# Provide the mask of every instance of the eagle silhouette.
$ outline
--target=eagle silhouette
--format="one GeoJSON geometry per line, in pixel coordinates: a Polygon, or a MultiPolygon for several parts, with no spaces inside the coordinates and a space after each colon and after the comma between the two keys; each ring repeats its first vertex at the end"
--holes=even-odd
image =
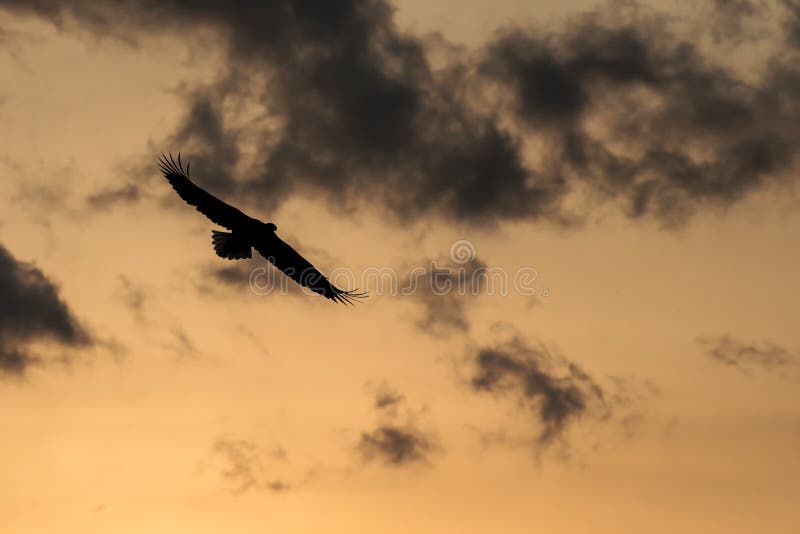
{"type": "Polygon", "coordinates": [[[182,199],[213,222],[231,231],[230,232],[212,231],[212,244],[217,255],[230,260],[250,258],[252,247],[272,264],[297,283],[333,301],[346,304],[352,304],[354,300],[366,297],[366,293],[338,289],[307,260],[292,247],[276,235],[277,226],[271,222],[266,223],[250,217],[241,211],[217,198],[192,182],[189,173],[190,163],[183,167],[179,153],[176,161],[171,154],[159,157],[158,164],[164,176],[182,199]]]}

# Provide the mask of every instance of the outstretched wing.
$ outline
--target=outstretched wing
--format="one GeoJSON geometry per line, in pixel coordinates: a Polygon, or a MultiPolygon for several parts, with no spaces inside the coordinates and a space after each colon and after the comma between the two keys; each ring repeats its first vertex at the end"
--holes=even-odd
{"type": "Polygon", "coordinates": [[[184,169],[181,163],[179,152],[177,162],[170,152],[169,156],[162,154],[158,161],[159,167],[166,178],[181,198],[215,223],[230,230],[241,228],[254,220],[239,210],[218,199],[195,184],[190,180],[189,171],[190,164],[184,169]]]}
{"type": "Polygon", "coordinates": [[[354,300],[366,297],[366,293],[355,291],[346,291],[337,288],[308,261],[292,247],[273,233],[254,247],[258,252],[290,278],[299,284],[333,301],[348,304],[352,304],[354,300]]]}

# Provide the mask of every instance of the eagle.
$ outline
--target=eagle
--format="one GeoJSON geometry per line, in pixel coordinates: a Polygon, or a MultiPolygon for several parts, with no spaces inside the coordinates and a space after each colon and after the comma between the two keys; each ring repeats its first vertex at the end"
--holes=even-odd
{"type": "Polygon", "coordinates": [[[255,249],[266,259],[290,278],[302,286],[335,302],[347,304],[352,304],[356,300],[366,297],[366,293],[355,291],[347,291],[337,288],[306,259],[292,247],[277,236],[277,226],[271,222],[266,223],[250,217],[238,209],[217,198],[192,182],[189,174],[190,163],[183,167],[179,152],[176,160],[171,154],[158,157],[158,165],[165,178],[183,200],[216,224],[226,228],[229,232],[212,230],[212,244],[217,256],[231,260],[251,258],[251,249],[255,249]]]}

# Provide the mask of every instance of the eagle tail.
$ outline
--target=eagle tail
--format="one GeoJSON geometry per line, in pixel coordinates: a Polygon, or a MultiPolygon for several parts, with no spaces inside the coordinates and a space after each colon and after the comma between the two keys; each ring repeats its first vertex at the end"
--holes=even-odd
{"type": "Polygon", "coordinates": [[[251,244],[233,233],[216,231],[212,230],[212,244],[217,255],[223,258],[230,259],[240,259],[251,258],[251,244]]]}

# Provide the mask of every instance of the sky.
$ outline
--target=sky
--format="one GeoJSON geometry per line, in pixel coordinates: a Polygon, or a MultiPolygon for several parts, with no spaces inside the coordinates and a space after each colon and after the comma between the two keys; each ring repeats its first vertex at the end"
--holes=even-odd
{"type": "Polygon", "coordinates": [[[792,0],[682,2],[330,0],[325,2],[0,0],[0,403],[0,529],[5,533],[408,533],[794,533],[800,517],[800,343],[795,320],[800,263],[797,164],[800,130],[800,5],[792,0]],[[267,223],[338,285],[371,293],[354,307],[341,306],[292,285],[260,257],[235,262],[215,256],[209,232],[217,227],[179,199],[155,166],[158,154],[180,152],[198,185],[267,223]]]}

